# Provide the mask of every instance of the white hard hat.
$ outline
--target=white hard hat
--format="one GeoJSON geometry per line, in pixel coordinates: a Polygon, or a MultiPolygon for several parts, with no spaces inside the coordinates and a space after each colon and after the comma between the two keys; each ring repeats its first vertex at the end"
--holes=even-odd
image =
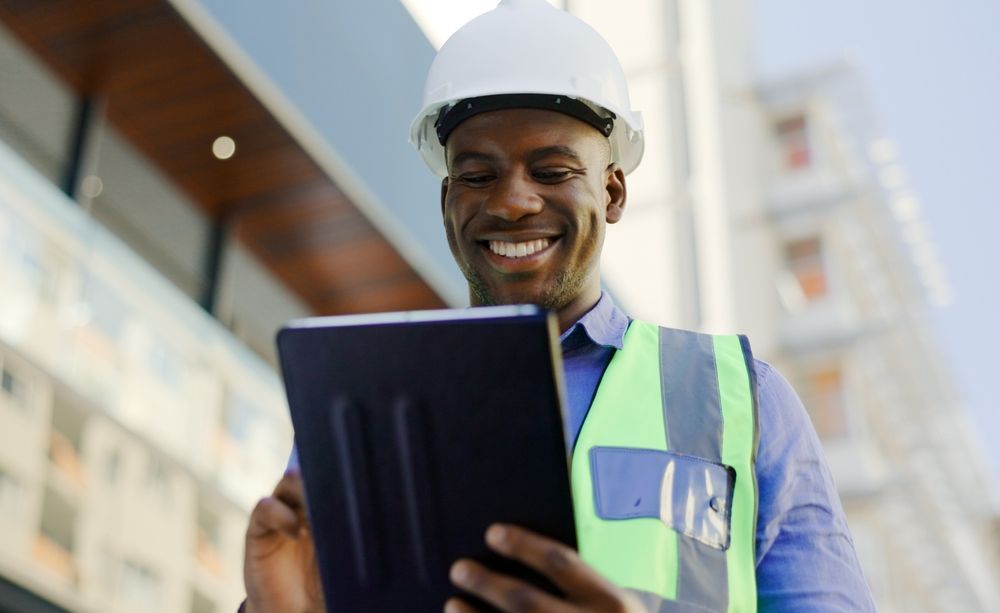
{"type": "Polygon", "coordinates": [[[480,112],[505,108],[544,108],[567,113],[587,122],[607,135],[611,145],[612,161],[618,163],[626,174],[635,169],[643,154],[643,123],[640,113],[631,109],[624,71],[610,46],[593,28],[575,16],[553,7],[543,0],[502,0],[495,9],[474,19],[455,32],[441,48],[431,66],[424,87],[423,108],[411,124],[410,139],[432,171],[443,178],[447,173],[443,144],[452,129],[465,119],[480,112]]]}

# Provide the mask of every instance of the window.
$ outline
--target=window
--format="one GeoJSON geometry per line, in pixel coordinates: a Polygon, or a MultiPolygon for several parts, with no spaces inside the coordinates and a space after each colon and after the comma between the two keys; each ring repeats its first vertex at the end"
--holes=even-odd
{"type": "Polygon", "coordinates": [[[230,438],[240,443],[248,442],[259,418],[253,403],[246,397],[236,392],[231,392],[229,398],[224,407],[222,418],[224,430],[230,438]]]}
{"type": "Polygon", "coordinates": [[[90,323],[104,335],[109,341],[116,342],[121,340],[126,322],[131,316],[129,308],[121,299],[116,291],[95,275],[88,275],[85,280],[83,295],[85,300],[89,307],[90,323]]]}
{"type": "Polygon", "coordinates": [[[817,236],[812,236],[807,238],[794,241],[785,245],[785,256],[788,269],[795,279],[805,302],[811,302],[825,297],[828,292],[827,277],[824,264],[822,245],[821,239],[817,236]]]}
{"type": "Polygon", "coordinates": [[[86,416],[82,411],[68,403],[65,397],[57,396],[53,404],[52,421],[49,443],[49,457],[54,467],[64,476],[80,487],[86,485],[86,467],[81,458],[81,453],[83,434],[86,423],[86,416]]]}
{"type": "Polygon", "coordinates": [[[199,502],[197,518],[196,555],[200,566],[216,576],[224,576],[224,565],[220,551],[221,536],[220,531],[220,519],[217,513],[206,505],[204,500],[199,502]]]}
{"type": "Polygon", "coordinates": [[[51,488],[46,488],[43,499],[41,521],[39,534],[35,544],[34,557],[45,567],[68,580],[75,581],[76,569],[73,557],[76,537],[76,519],[77,515],[75,507],[61,495],[51,488]]]}
{"type": "Polygon", "coordinates": [[[799,114],[776,122],[775,131],[778,141],[780,159],[782,167],[787,170],[799,170],[808,168],[811,163],[811,155],[808,134],[808,126],[805,115],[799,114]]]}
{"type": "Polygon", "coordinates": [[[56,303],[59,279],[58,269],[53,260],[56,253],[56,248],[47,242],[43,244],[24,244],[25,249],[20,253],[19,271],[41,298],[50,304],[56,303]]]}
{"type": "Polygon", "coordinates": [[[29,406],[29,387],[28,382],[12,370],[7,364],[3,364],[0,368],[0,389],[5,397],[15,406],[22,409],[27,409],[29,406]]]}
{"type": "Polygon", "coordinates": [[[145,356],[146,366],[150,374],[169,388],[178,389],[181,385],[184,367],[181,357],[158,336],[154,336],[152,344],[145,356]]]}
{"type": "Polygon", "coordinates": [[[104,189],[92,200],[92,216],[190,298],[197,300],[204,290],[203,266],[210,227],[205,215],[193,202],[111,126],[105,124],[100,139],[99,164],[104,189]]]}
{"type": "Polygon", "coordinates": [[[161,581],[159,576],[155,571],[144,565],[130,560],[124,560],[121,567],[118,584],[117,599],[123,604],[127,604],[132,610],[156,610],[160,601],[160,591],[161,581]]]}
{"type": "Polygon", "coordinates": [[[19,516],[24,497],[24,487],[16,477],[0,468],[0,518],[4,518],[11,519],[19,516]]]}
{"type": "Polygon", "coordinates": [[[172,492],[171,475],[169,469],[162,459],[150,453],[147,459],[146,469],[144,477],[144,486],[149,495],[157,498],[157,504],[163,507],[169,506],[172,501],[172,492]]]}
{"type": "Polygon", "coordinates": [[[75,118],[76,102],[72,92],[8,30],[0,25],[0,73],[3,77],[3,85],[0,89],[0,138],[30,164],[57,185],[62,179],[75,118]]]}
{"type": "Polygon", "coordinates": [[[831,440],[846,437],[849,432],[848,422],[845,407],[843,380],[842,371],[837,367],[830,367],[817,370],[806,376],[802,389],[803,399],[817,432],[822,439],[831,440]]]}

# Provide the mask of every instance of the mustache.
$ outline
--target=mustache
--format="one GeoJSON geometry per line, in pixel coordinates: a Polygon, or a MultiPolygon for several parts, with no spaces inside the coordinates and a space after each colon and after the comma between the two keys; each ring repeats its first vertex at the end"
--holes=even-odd
{"type": "Polygon", "coordinates": [[[491,219],[487,221],[483,220],[468,228],[476,235],[492,233],[506,233],[510,232],[531,233],[535,233],[551,235],[561,235],[566,233],[566,228],[561,225],[541,223],[533,220],[506,221],[501,219],[491,219]]]}

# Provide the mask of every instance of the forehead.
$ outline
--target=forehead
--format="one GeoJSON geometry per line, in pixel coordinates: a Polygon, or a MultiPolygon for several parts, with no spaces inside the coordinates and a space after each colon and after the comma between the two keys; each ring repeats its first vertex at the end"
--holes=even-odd
{"type": "Polygon", "coordinates": [[[448,139],[446,146],[447,160],[451,161],[456,154],[471,151],[495,154],[499,153],[514,154],[531,151],[539,148],[556,146],[571,148],[581,156],[600,151],[605,137],[593,127],[573,117],[553,111],[534,109],[505,109],[478,114],[457,126],[448,139]]]}

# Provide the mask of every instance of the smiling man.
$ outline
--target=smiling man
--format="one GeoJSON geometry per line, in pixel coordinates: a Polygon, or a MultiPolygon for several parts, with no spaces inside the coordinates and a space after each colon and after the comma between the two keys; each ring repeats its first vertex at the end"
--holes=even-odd
{"type": "MultiPolygon", "coordinates": [[[[455,561],[451,574],[454,584],[505,611],[874,611],[818,440],[795,393],[773,368],[753,359],[745,337],[702,335],[629,319],[600,288],[600,256],[607,229],[626,212],[626,177],[640,162],[644,143],[641,116],[631,110],[623,71],[607,43],[586,24],[540,0],[504,0],[495,10],[467,24],[442,47],[428,75],[423,108],[412,125],[411,139],[431,170],[441,177],[441,212],[450,248],[469,285],[472,305],[534,303],[558,313],[567,389],[568,443],[573,450],[571,479],[579,552],[515,526],[494,525],[483,535],[491,548],[545,573],[564,594],[558,598],[468,560],[455,561]]],[[[322,611],[323,607],[298,473],[291,469],[251,515],[246,542],[246,611],[322,611]]],[[[443,606],[453,613],[472,611],[469,604],[454,598],[443,606]]]]}
{"type": "Polygon", "coordinates": [[[620,220],[625,202],[624,173],[610,162],[608,139],[584,122],[554,111],[516,108],[490,111],[466,119],[446,137],[448,176],[442,183],[441,207],[446,233],[454,258],[468,281],[473,305],[533,303],[557,311],[562,329],[568,328],[596,304],[600,296],[600,255],[606,224],[620,220]]]}

